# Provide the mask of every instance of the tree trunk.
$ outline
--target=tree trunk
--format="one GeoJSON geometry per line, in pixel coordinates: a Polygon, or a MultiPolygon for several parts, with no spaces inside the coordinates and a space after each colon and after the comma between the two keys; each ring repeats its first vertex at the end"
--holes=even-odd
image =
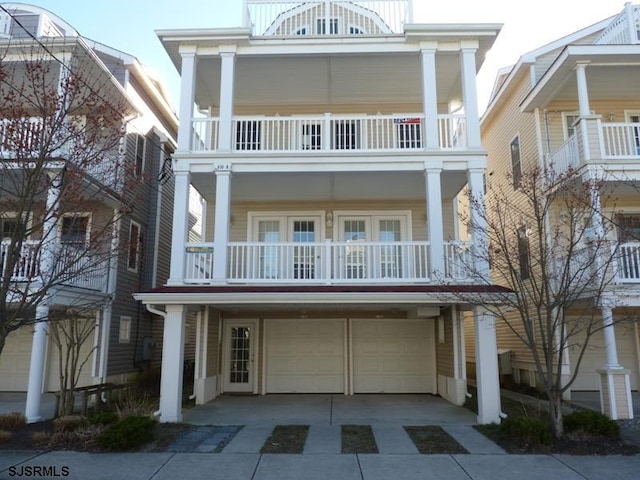
{"type": "Polygon", "coordinates": [[[549,414],[552,431],[554,438],[559,439],[563,436],[564,429],[563,424],[562,401],[562,393],[558,391],[554,390],[548,394],[549,400],[549,414]]]}

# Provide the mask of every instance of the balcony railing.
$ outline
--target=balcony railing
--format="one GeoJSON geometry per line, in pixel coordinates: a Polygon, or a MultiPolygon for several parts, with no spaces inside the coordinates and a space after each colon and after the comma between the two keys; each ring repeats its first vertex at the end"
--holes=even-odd
{"type": "MultiPolygon", "coordinates": [[[[589,130],[596,126],[596,130],[590,130],[597,135],[597,140],[600,147],[599,152],[592,148],[590,153],[592,161],[640,160],[640,123],[604,123],[599,120],[589,122],[587,135],[592,135],[589,130]]],[[[581,156],[580,144],[585,144],[588,140],[583,137],[583,132],[581,128],[576,128],[576,133],[570,137],[554,151],[547,155],[547,166],[553,166],[556,173],[564,173],[570,168],[578,168],[584,160],[581,156]]]]}
{"type": "MultiPolygon", "coordinates": [[[[438,116],[438,132],[425,132],[423,114],[412,113],[398,115],[326,115],[286,117],[234,117],[232,126],[233,136],[231,140],[232,150],[236,152],[259,153],[291,152],[296,153],[357,151],[362,152],[396,152],[417,151],[426,149],[428,135],[437,135],[437,142],[432,142],[443,150],[466,149],[465,115],[450,114],[438,116]]],[[[215,152],[219,146],[219,118],[193,118],[193,130],[191,147],[192,153],[215,152]]]]}
{"type": "MultiPolygon", "coordinates": [[[[292,243],[234,242],[228,245],[228,256],[227,281],[231,283],[313,283],[318,284],[357,283],[433,282],[428,262],[429,242],[348,242],[292,243]]],[[[185,283],[209,284],[212,280],[214,257],[214,243],[201,243],[186,245],[186,266],[185,283]]],[[[460,282],[469,281],[471,260],[469,244],[465,242],[450,242],[445,245],[446,279],[460,282]]]]}
{"type": "Polygon", "coordinates": [[[298,37],[306,35],[341,35],[402,34],[405,23],[411,23],[411,0],[319,0],[313,1],[291,0],[246,0],[246,26],[251,28],[253,36],[291,36],[298,37]]]}
{"type": "MultiPolygon", "coordinates": [[[[64,265],[64,260],[70,256],[59,252],[56,256],[59,260],[55,266],[55,270],[52,276],[51,284],[57,286],[65,286],[76,287],[103,292],[106,287],[106,267],[104,263],[97,264],[90,256],[80,258],[71,265],[64,265]]],[[[28,240],[23,242],[18,258],[12,269],[10,280],[16,282],[29,282],[41,280],[40,259],[42,244],[41,240],[28,240]]],[[[9,254],[10,242],[4,240],[0,245],[0,272],[3,278],[6,272],[9,254]]]]}
{"type": "Polygon", "coordinates": [[[640,43],[640,5],[635,5],[627,4],[622,12],[617,16],[613,20],[596,41],[595,44],[636,44],[640,43]]]}
{"type": "Polygon", "coordinates": [[[640,283],[640,242],[627,242],[619,244],[617,254],[617,270],[616,280],[620,283],[640,283]]]}

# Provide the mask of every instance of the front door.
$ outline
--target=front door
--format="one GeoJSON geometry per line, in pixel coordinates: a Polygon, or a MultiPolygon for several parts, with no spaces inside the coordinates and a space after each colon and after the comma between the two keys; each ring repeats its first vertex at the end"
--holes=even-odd
{"type": "Polygon", "coordinates": [[[225,332],[225,357],[224,392],[254,392],[255,350],[257,335],[255,321],[249,321],[235,322],[226,323],[225,332]]]}

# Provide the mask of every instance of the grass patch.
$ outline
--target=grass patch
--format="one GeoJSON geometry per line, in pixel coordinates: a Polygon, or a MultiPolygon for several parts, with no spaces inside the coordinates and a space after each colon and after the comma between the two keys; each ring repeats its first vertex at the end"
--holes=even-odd
{"type": "Polygon", "coordinates": [[[405,426],[404,428],[418,450],[420,454],[465,454],[469,452],[439,426],[405,426]]]}
{"type": "Polygon", "coordinates": [[[297,454],[302,453],[309,429],[309,425],[278,425],[273,430],[270,436],[265,442],[259,453],[274,453],[297,454]]]}
{"type": "Polygon", "coordinates": [[[341,430],[341,452],[346,454],[363,453],[379,453],[371,427],[368,425],[342,425],[341,430]]]}

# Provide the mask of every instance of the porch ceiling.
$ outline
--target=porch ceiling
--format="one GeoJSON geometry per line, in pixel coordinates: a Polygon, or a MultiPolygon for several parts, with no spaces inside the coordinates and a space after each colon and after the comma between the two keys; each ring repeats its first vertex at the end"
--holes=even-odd
{"type": "MultiPolygon", "coordinates": [[[[399,104],[422,103],[421,70],[419,53],[399,54],[394,55],[366,54],[346,54],[295,56],[239,56],[236,65],[235,102],[236,106],[267,105],[281,106],[292,105],[336,105],[379,104],[399,104]]],[[[201,109],[216,108],[219,104],[220,78],[220,58],[199,58],[197,77],[196,103],[201,109]]],[[[438,103],[459,102],[461,98],[460,62],[458,54],[443,54],[436,57],[438,103]]]]}
{"type": "MultiPolygon", "coordinates": [[[[358,200],[407,200],[425,197],[425,178],[418,172],[346,172],[344,173],[312,173],[234,174],[231,183],[232,201],[335,201],[358,200]]],[[[466,184],[465,172],[443,172],[442,177],[442,197],[452,199],[466,184]]],[[[192,184],[209,203],[215,202],[215,175],[208,173],[194,173],[192,177],[192,184]]]]}
{"type": "Polygon", "coordinates": [[[555,100],[564,100],[568,99],[577,101],[578,95],[575,68],[576,64],[583,63],[587,65],[586,74],[589,101],[616,99],[622,100],[640,98],[640,82],[638,82],[638,72],[640,68],[640,46],[630,45],[615,46],[605,45],[590,45],[588,46],[569,46],[565,50],[551,66],[523,102],[521,106],[524,111],[531,111],[535,108],[544,108],[555,100]]]}

